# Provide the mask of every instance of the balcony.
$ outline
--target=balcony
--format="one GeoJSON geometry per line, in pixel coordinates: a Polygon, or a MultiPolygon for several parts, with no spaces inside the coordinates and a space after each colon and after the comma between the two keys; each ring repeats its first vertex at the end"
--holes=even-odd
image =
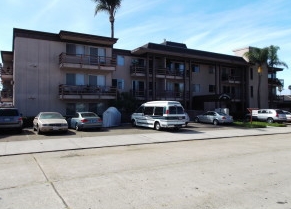
{"type": "MultiPolygon", "coordinates": [[[[166,78],[179,79],[183,79],[185,72],[184,70],[176,69],[169,70],[168,68],[156,68],[155,73],[157,78],[166,78]]],[[[132,65],[130,68],[130,72],[131,76],[145,76],[146,74],[146,68],[147,67],[143,66],[132,65]]],[[[151,77],[153,73],[153,69],[151,67],[149,70],[149,74],[151,77]]],[[[189,77],[189,73],[187,73],[186,76],[189,77]]]]}
{"type": "MultiPolygon", "coordinates": [[[[161,100],[173,100],[182,101],[184,98],[184,93],[180,91],[170,91],[166,90],[164,91],[156,92],[156,99],[161,100]]],[[[133,96],[138,99],[145,99],[146,95],[146,91],[144,90],[133,90],[131,91],[133,96]]],[[[185,93],[186,98],[189,98],[189,91],[186,91],[185,93]]],[[[153,93],[151,89],[149,92],[149,96],[152,97],[153,97],[153,93]]]]}
{"type": "Polygon", "coordinates": [[[115,70],[116,68],[116,59],[111,57],[98,56],[86,55],[82,55],[61,53],[59,56],[59,65],[61,69],[83,69],[100,71],[106,71],[111,72],[115,70]]]}
{"type": "Polygon", "coordinates": [[[4,80],[12,80],[13,78],[13,70],[9,68],[2,68],[1,71],[1,79],[4,80]]]}
{"type": "Polygon", "coordinates": [[[105,99],[103,100],[112,99],[116,99],[117,97],[117,89],[116,87],[108,86],[102,86],[82,85],[68,85],[63,84],[59,85],[59,98],[62,99],[80,99],[84,100],[97,99],[105,99]]]}
{"type": "Polygon", "coordinates": [[[12,91],[10,91],[2,90],[1,93],[1,102],[13,102],[13,95],[12,91]]]}
{"type": "Polygon", "coordinates": [[[240,84],[241,82],[241,77],[239,76],[237,76],[225,74],[226,75],[222,75],[222,82],[232,84],[240,84]]]}
{"type": "Polygon", "coordinates": [[[130,72],[131,76],[145,76],[146,74],[146,67],[144,66],[143,66],[134,65],[130,66],[130,72]]]}

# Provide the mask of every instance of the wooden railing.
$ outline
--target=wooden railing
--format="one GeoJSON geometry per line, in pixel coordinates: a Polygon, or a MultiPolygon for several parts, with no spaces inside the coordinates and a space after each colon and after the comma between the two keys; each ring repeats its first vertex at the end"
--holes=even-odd
{"type": "Polygon", "coordinates": [[[98,56],[79,54],[73,54],[61,53],[59,56],[59,64],[66,64],[64,63],[73,64],[90,65],[95,66],[116,66],[116,59],[111,57],[102,56],[98,56]]]}
{"type": "Polygon", "coordinates": [[[59,86],[59,94],[63,96],[64,95],[89,95],[108,96],[112,96],[116,97],[117,95],[117,88],[112,86],[101,86],[83,85],[68,85],[62,84],[60,85],[59,86]]]}
{"type": "MultiPolygon", "coordinates": [[[[160,68],[156,68],[155,71],[156,75],[169,76],[180,77],[184,77],[185,71],[183,70],[176,69],[160,68]]],[[[146,74],[146,67],[144,66],[140,66],[132,65],[130,68],[130,73],[133,74],[146,74]]],[[[149,74],[151,75],[153,74],[153,70],[151,67],[149,70],[149,74]]],[[[186,77],[189,77],[189,73],[186,73],[186,77]]]]}

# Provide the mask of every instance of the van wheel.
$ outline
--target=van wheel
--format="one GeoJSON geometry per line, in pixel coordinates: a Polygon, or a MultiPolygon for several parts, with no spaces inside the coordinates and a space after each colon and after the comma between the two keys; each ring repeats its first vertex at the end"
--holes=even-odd
{"type": "Polygon", "coordinates": [[[132,127],[136,127],[136,122],[137,121],[133,120],[132,120],[131,124],[132,122],[132,127]]]}
{"type": "Polygon", "coordinates": [[[267,121],[267,123],[273,123],[274,122],[273,118],[268,118],[267,121]]]}
{"type": "Polygon", "coordinates": [[[155,122],[154,129],[158,131],[161,129],[160,123],[159,122],[155,122]]]}
{"type": "Polygon", "coordinates": [[[218,120],[215,119],[213,122],[214,125],[218,125],[218,120]]]}

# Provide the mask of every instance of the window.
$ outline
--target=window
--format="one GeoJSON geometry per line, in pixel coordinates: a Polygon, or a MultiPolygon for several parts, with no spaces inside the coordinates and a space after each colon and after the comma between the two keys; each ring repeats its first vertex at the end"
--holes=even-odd
{"type": "Polygon", "coordinates": [[[122,79],[112,79],[112,86],[116,87],[117,89],[122,90],[124,89],[124,80],[122,79]]]}
{"type": "Polygon", "coordinates": [[[253,80],[253,68],[250,68],[250,79],[253,80]]]}
{"type": "Polygon", "coordinates": [[[104,86],[107,84],[105,83],[106,81],[105,75],[89,75],[89,83],[87,84],[94,86],[104,86]]]}
{"type": "Polygon", "coordinates": [[[215,85],[209,85],[209,92],[213,92],[211,93],[215,92],[215,85]]]}
{"type": "Polygon", "coordinates": [[[145,107],[144,111],[144,115],[153,115],[153,111],[154,107],[145,107]]]}
{"type": "Polygon", "coordinates": [[[117,65],[122,66],[124,66],[125,62],[124,56],[117,55],[117,65]]]}
{"type": "Polygon", "coordinates": [[[192,91],[196,93],[200,92],[200,84],[193,84],[192,87],[192,91]]]}
{"type": "Polygon", "coordinates": [[[169,109],[169,114],[184,114],[184,109],[180,106],[170,106],[169,109]]]}
{"type": "Polygon", "coordinates": [[[193,64],[192,65],[192,72],[199,73],[200,72],[200,68],[199,65],[193,64]]]}
{"type": "Polygon", "coordinates": [[[253,86],[250,86],[250,95],[252,99],[253,97],[253,86]]]}
{"type": "Polygon", "coordinates": [[[157,115],[162,116],[164,112],[164,107],[155,107],[154,114],[155,115],[157,115]]]}
{"type": "Polygon", "coordinates": [[[214,66],[209,66],[209,74],[214,74],[215,68],[214,66]]]}
{"type": "Polygon", "coordinates": [[[82,74],[77,74],[67,73],[66,76],[66,84],[69,85],[84,85],[84,75],[82,74]]]}

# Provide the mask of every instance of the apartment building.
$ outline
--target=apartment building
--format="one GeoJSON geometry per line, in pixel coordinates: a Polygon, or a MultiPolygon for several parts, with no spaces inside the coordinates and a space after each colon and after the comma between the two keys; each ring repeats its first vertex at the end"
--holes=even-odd
{"type": "MultiPolygon", "coordinates": [[[[41,111],[58,111],[65,115],[71,115],[76,111],[91,111],[101,114],[106,110],[112,100],[117,100],[117,92],[128,92],[137,99],[140,103],[153,100],[171,100],[180,101],[187,110],[210,110],[216,108],[229,108],[231,112],[245,112],[247,107],[257,107],[257,88],[258,75],[255,66],[250,66],[242,56],[247,49],[240,49],[235,51],[235,56],[190,49],[185,44],[168,41],[159,44],[153,43],[148,43],[132,50],[116,49],[114,45],[118,39],[86,34],[64,31],[60,31],[58,34],[20,29],[13,29],[13,46],[12,51],[2,51],[1,56],[3,64],[1,71],[1,76],[3,87],[1,94],[1,103],[10,103],[19,108],[24,116],[34,116],[41,111]]],[[[262,88],[268,88],[268,71],[266,70],[261,74],[262,80],[261,84],[262,88]]],[[[261,99],[262,107],[268,107],[268,91],[261,91],[261,99]]]]}

